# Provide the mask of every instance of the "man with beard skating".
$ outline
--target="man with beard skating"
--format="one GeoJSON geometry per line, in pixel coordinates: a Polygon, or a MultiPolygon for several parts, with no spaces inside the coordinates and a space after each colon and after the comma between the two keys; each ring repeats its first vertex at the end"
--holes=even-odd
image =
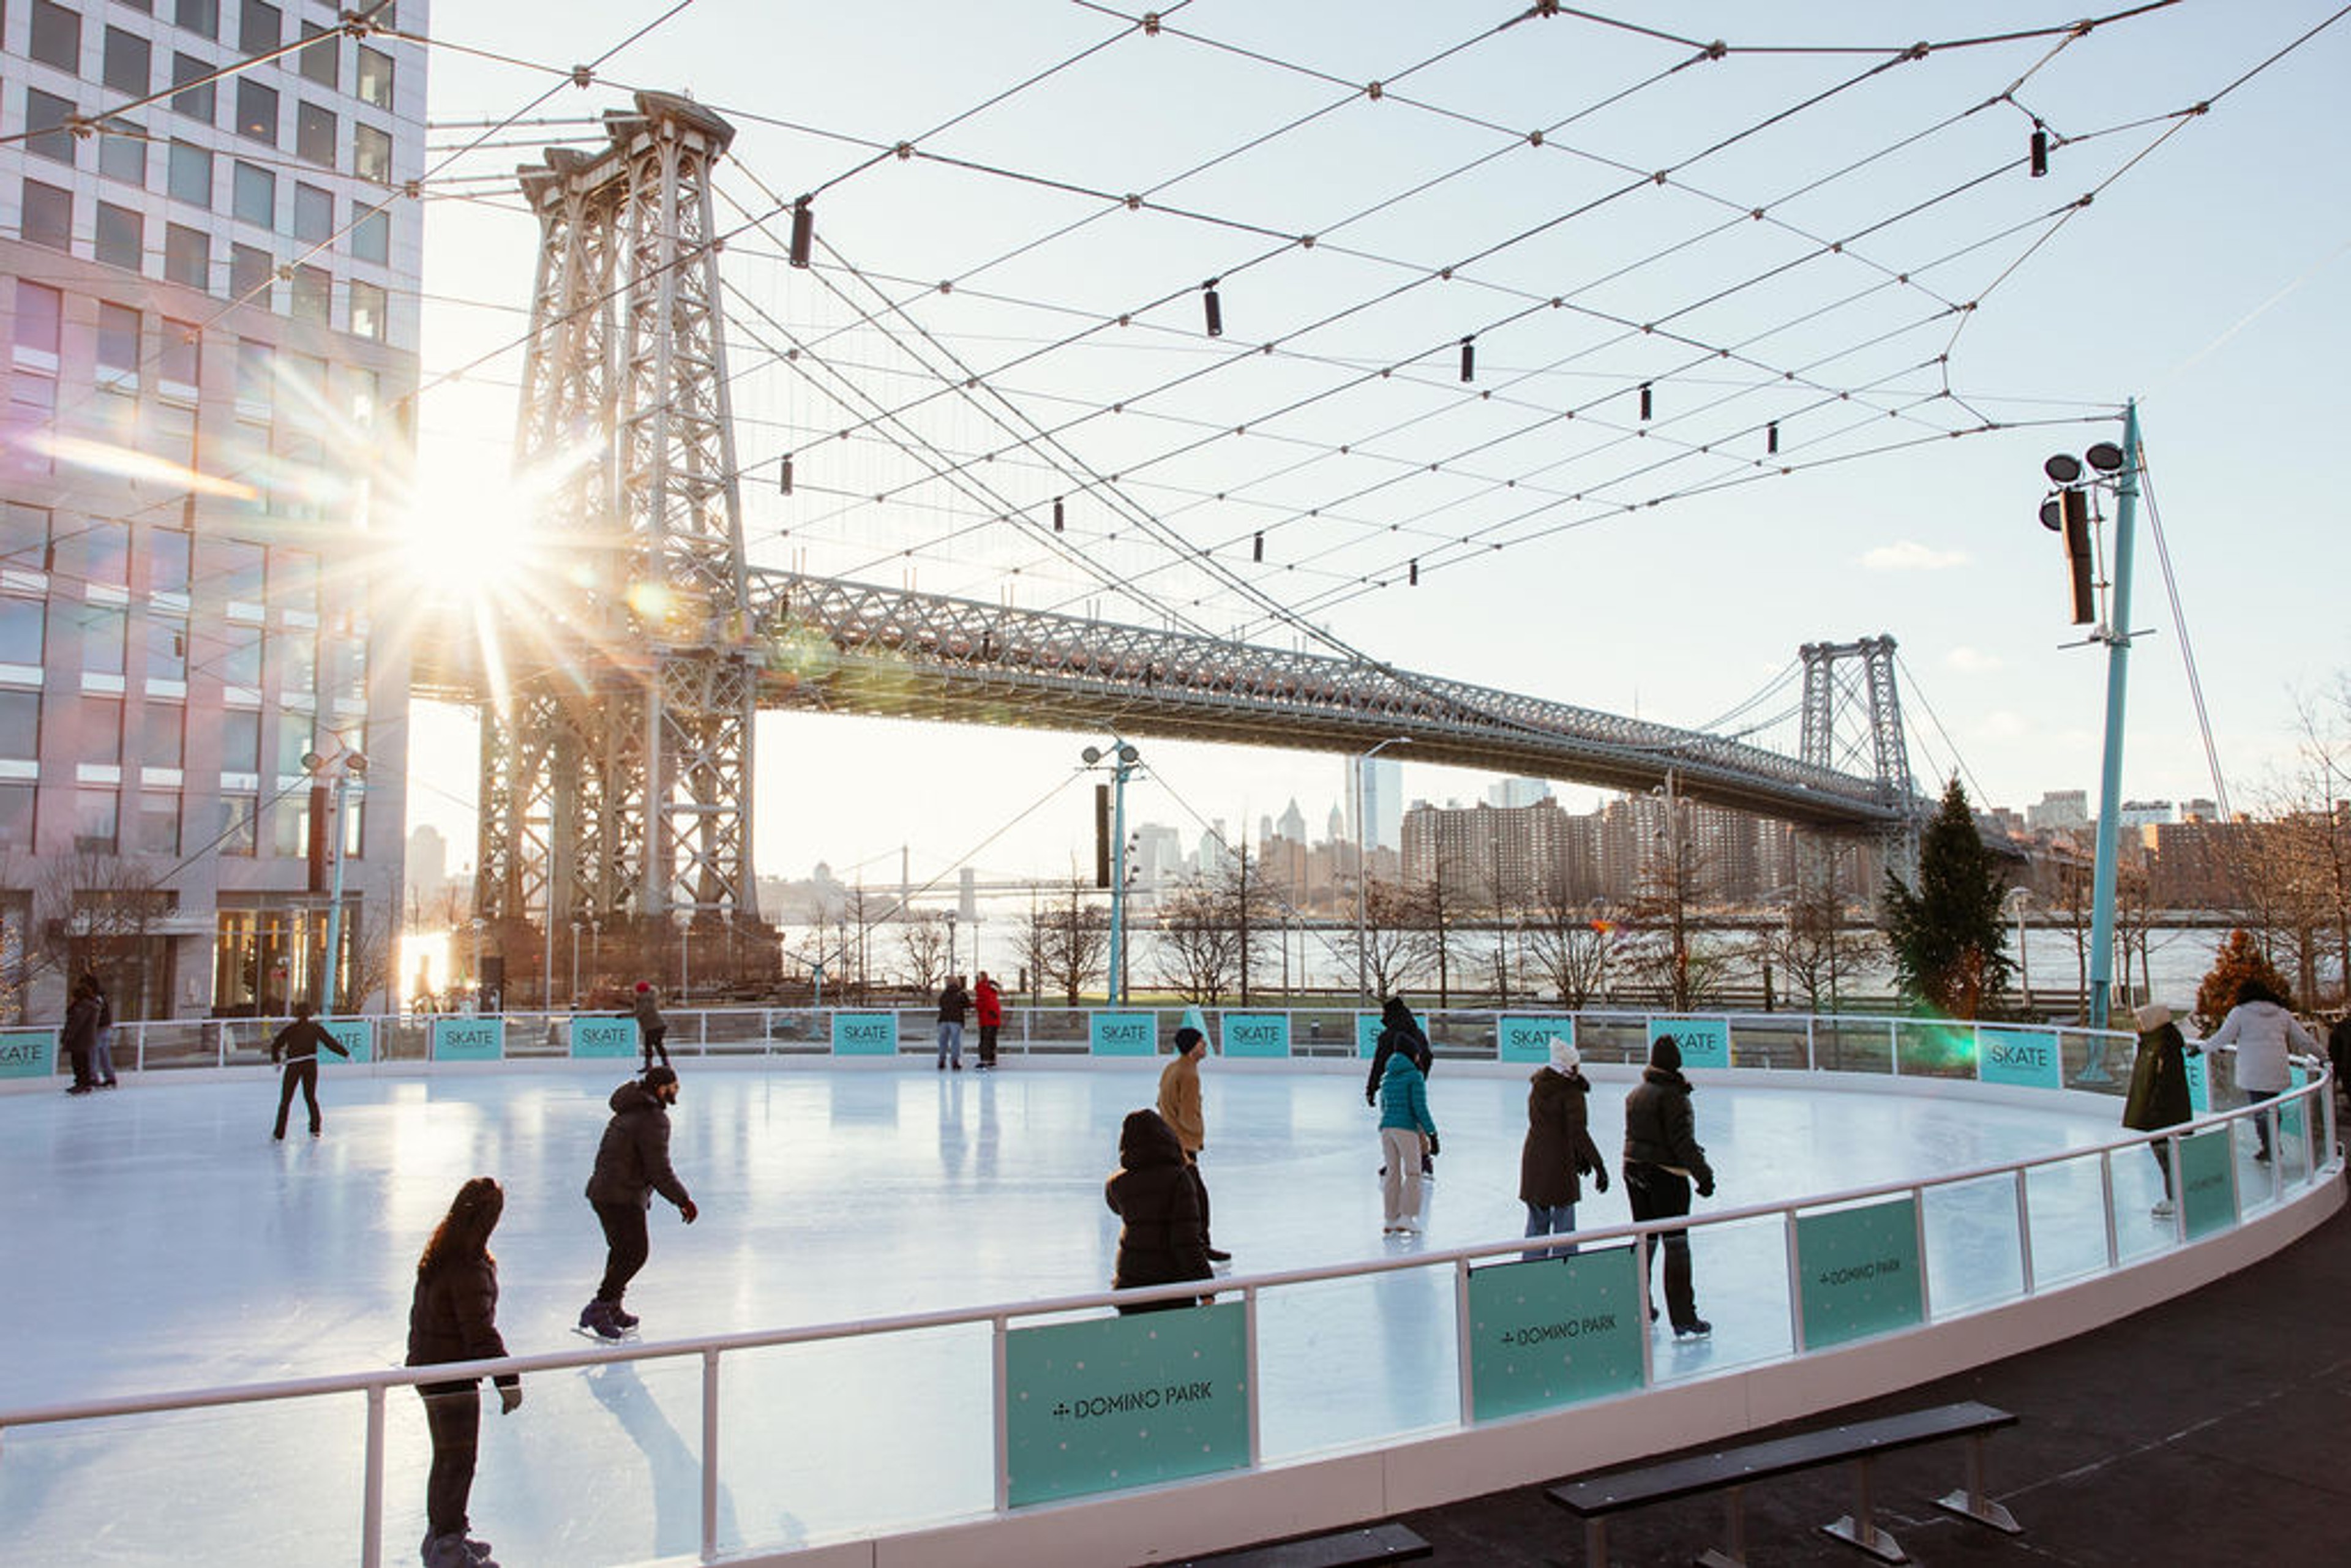
{"type": "Polygon", "coordinates": [[[697,1207],[671,1166],[669,1108],[676,1103],[680,1086],[674,1070],[659,1065],[617,1088],[609,1101],[613,1115],[605,1129],[585,1194],[595,1209],[608,1244],[608,1264],[594,1298],[580,1311],[580,1329],[613,1341],[637,1326],[638,1318],[622,1308],[625,1289],[648,1258],[647,1212],[655,1191],[676,1206],[684,1223],[692,1225],[699,1216],[697,1207]]]}

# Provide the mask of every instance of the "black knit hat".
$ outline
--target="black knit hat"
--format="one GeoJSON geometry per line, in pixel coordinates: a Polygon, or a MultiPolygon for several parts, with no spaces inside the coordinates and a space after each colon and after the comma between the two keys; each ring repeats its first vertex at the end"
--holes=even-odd
{"type": "Polygon", "coordinates": [[[678,1078],[674,1070],[666,1065],[657,1065],[645,1071],[642,1078],[643,1084],[650,1090],[678,1082],[678,1078]]]}
{"type": "Polygon", "coordinates": [[[1661,1034],[1654,1040],[1647,1062],[1650,1067],[1671,1071],[1679,1071],[1683,1064],[1682,1055],[1676,1038],[1668,1034],[1661,1034]]]}

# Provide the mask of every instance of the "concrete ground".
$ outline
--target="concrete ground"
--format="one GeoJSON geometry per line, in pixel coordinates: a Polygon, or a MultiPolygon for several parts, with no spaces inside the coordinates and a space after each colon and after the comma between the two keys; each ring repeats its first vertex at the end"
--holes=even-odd
{"type": "MultiPolygon", "coordinates": [[[[1892,1456],[1876,1466],[1880,1521],[1918,1563],[2003,1565],[2338,1564],[2351,1563],[2351,1346],[2342,1333],[2351,1292],[2351,1209],[2284,1251],[2197,1293],[2136,1315],[2089,1335],[1760,1436],[1771,1436],[1970,1398],[2019,1414],[2021,1424],[1989,1439],[1986,1485],[2025,1528],[2012,1538],[1943,1513],[1931,1501],[1960,1484],[1964,1446],[1954,1442],[1892,1456]]],[[[1439,1568],[1584,1564],[1581,1523],[1530,1486],[1400,1518],[1434,1545],[1439,1568]]],[[[1758,1567],[1874,1562],[1818,1529],[1851,1508],[1851,1467],[1835,1467],[1751,1487],[1747,1496],[1748,1560],[1758,1567]]],[[[1716,1494],[1634,1511],[1611,1521],[1610,1556],[1620,1564],[1686,1563],[1720,1542],[1723,1505],[1716,1494]]]]}

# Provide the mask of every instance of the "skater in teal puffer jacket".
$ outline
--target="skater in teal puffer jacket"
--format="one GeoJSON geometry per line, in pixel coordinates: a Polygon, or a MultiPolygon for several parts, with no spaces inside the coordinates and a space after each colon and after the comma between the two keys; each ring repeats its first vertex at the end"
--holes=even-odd
{"type": "Polygon", "coordinates": [[[1382,1176],[1385,1234],[1414,1234],[1421,1230],[1422,1157],[1437,1150],[1437,1128],[1428,1108],[1425,1075],[1412,1054],[1399,1049],[1389,1061],[1380,1086],[1380,1125],[1384,1167],[1382,1176]]]}

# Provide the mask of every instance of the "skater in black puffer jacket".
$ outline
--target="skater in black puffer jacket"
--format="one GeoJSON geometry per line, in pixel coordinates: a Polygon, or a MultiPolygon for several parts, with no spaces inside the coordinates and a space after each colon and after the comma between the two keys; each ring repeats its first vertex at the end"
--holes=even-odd
{"type": "Polygon", "coordinates": [[[691,1226],[698,1217],[697,1207],[669,1160],[670,1125],[667,1110],[677,1099],[679,1080],[669,1066],[657,1066],[615,1090],[609,1102],[614,1114],[604,1131],[585,1194],[595,1209],[608,1244],[607,1266],[595,1296],[580,1312],[578,1326],[604,1339],[618,1339],[638,1321],[622,1307],[626,1286],[646,1262],[649,1252],[646,1216],[654,1191],[677,1206],[684,1222],[691,1226]]]}
{"type": "MultiPolygon", "coordinates": [[[[501,1358],[508,1354],[495,1322],[498,1289],[496,1262],[486,1245],[503,1210],[503,1191],[495,1180],[483,1176],[465,1182],[420,1259],[409,1323],[407,1365],[415,1366],[501,1358]]],[[[421,1549],[424,1568],[496,1568],[486,1542],[469,1539],[468,1500],[475,1467],[481,1409],[478,1380],[420,1384],[433,1450],[427,1493],[428,1530],[421,1549]]],[[[512,1413],[523,1401],[517,1375],[496,1377],[503,1413],[512,1413]]]]}
{"type": "MultiPolygon", "coordinates": [[[[1124,1118],[1120,1139],[1121,1169],[1105,1182],[1106,1205],[1123,1220],[1117,1249],[1113,1288],[1121,1290],[1213,1277],[1197,1196],[1181,1143],[1171,1125],[1155,1110],[1137,1110],[1124,1118]]],[[[1122,1314],[1161,1311],[1194,1304],[1189,1299],[1179,1297],[1118,1308],[1122,1314]]]]}
{"type": "MultiPolygon", "coordinates": [[[[1661,1034],[1655,1040],[1642,1082],[1627,1095],[1623,1173],[1635,1221],[1683,1217],[1689,1212],[1693,1181],[1698,1197],[1711,1197],[1716,1184],[1703,1148],[1696,1140],[1691,1086],[1681,1072],[1682,1058],[1675,1037],[1661,1034]]],[[[1698,1316],[1695,1304],[1691,1257],[1687,1230],[1677,1229],[1656,1234],[1650,1254],[1664,1251],[1664,1287],[1672,1326],[1677,1336],[1706,1336],[1711,1325],[1698,1316]]]]}

